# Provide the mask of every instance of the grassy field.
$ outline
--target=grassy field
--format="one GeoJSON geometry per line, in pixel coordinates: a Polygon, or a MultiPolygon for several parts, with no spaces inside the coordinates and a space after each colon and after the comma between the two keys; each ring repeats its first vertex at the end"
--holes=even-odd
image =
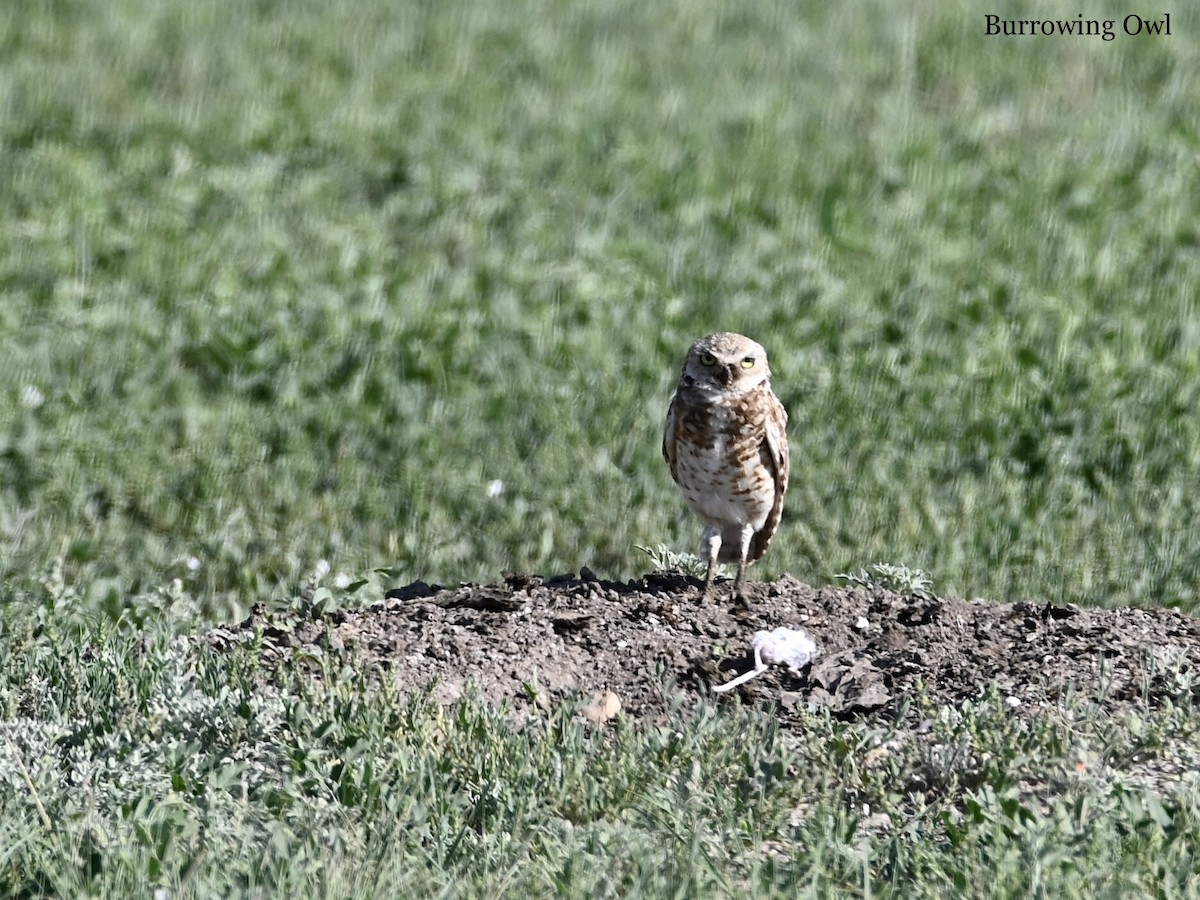
{"type": "MultiPolygon", "coordinates": [[[[1130,6],[1098,1],[1086,13],[1118,20],[1117,38],[987,38],[977,3],[602,2],[511,2],[17,0],[0,8],[0,582],[4,611],[0,882],[13,892],[79,895],[155,883],[215,896],[262,861],[266,893],[300,884],[320,896],[372,895],[374,873],[349,859],[386,860],[386,885],[453,894],[456,871],[466,894],[595,890],[597,859],[626,859],[630,891],[697,893],[850,890],[905,893],[905,876],[937,892],[960,864],[969,883],[998,896],[1056,888],[1103,869],[1109,894],[1154,883],[1196,825],[1196,803],[1144,818],[1094,805],[1035,834],[1010,828],[998,798],[954,851],[856,835],[843,786],[827,786],[798,841],[822,858],[787,875],[767,858],[728,867],[798,799],[736,752],[733,738],[763,722],[692,722],[679,777],[658,774],[664,736],[631,732],[608,745],[563,722],[533,734],[473,708],[450,722],[393,698],[367,713],[351,683],[263,715],[287,738],[240,735],[228,765],[189,770],[188,756],[241,693],[235,663],[187,656],[169,636],[294,592],[327,563],[331,587],[383,567],[394,582],[492,580],[504,569],[633,576],[648,567],[636,544],[693,549],[699,535],[658,456],[662,416],[687,343],[709,330],[743,330],[766,345],[791,422],[793,477],[785,523],[757,577],[788,571],[817,584],[877,560],[922,567],[948,595],[1200,607],[1200,312],[1193,294],[1200,277],[1200,17],[1184,4],[1171,11],[1172,37],[1128,37],[1118,29],[1130,6]],[[646,788],[566,814],[549,798],[504,840],[487,816],[530,799],[582,759],[646,788]],[[465,831],[452,829],[462,785],[531,756],[529,781],[465,831]],[[108,748],[63,774],[16,764],[86,722],[108,748]],[[486,773],[429,769],[446,747],[487,746],[486,773]],[[969,874],[997,858],[1017,861],[1001,872],[1049,872],[1042,886],[969,874]],[[573,882],[539,875],[563,847],[579,854],[573,882]],[[426,857],[381,825],[384,814],[409,817],[426,857]],[[348,776],[346,750],[365,742],[370,768],[348,776]],[[602,822],[600,830],[537,831],[549,820],[602,822]],[[700,785],[683,820],[671,791],[700,785]],[[181,712],[175,688],[213,710],[181,712]],[[111,681],[97,682],[96,653],[111,661],[111,681]],[[1028,853],[1058,853],[1030,870],[1028,853]]],[[[1077,17],[1079,4],[997,2],[989,10],[1008,17],[1077,17]]]]}
{"type": "Polygon", "coordinates": [[[157,628],[132,636],[104,626],[82,639],[26,628],[7,634],[0,759],[0,896],[29,897],[172,897],[809,897],[819,896],[1064,898],[1195,897],[1200,791],[1193,787],[1161,800],[1119,772],[1144,754],[1194,760],[1200,713],[1188,698],[1200,695],[1194,672],[1181,687],[1182,704],[1114,720],[1083,695],[1037,719],[1015,718],[995,691],[956,709],[936,709],[919,695],[911,700],[927,716],[938,743],[922,746],[886,722],[847,724],[813,713],[800,734],[787,736],[760,711],[680,710],[672,722],[599,729],[583,724],[571,706],[518,728],[501,712],[469,699],[449,710],[372,686],[360,667],[327,656],[322,679],[283,676],[280,691],[262,691],[259,647],[219,654],[157,628]],[[1031,783],[1047,801],[1029,799],[1031,783]]]}

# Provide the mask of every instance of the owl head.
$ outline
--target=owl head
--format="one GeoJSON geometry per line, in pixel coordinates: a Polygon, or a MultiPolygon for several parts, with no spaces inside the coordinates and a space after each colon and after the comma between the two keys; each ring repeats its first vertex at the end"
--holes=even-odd
{"type": "Polygon", "coordinates": [[[682,371],[682,384],[726,392],[745,392],[769,381],[770,373],[765,349],[754,341],[738,333],[721,332],[708,335],[696,341],[689,349],[682,371]]]}

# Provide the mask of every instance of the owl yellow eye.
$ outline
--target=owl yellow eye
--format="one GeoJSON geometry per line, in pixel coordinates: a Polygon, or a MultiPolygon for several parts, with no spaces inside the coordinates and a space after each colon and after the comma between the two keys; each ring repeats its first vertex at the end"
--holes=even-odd
{"type": "Polygon", "coordinates": [[[712,366],[716,364],[716,359],[713,355],[709,354],[705,354],[700,357],[701,363],[706,366],[712,366]]]}
{"type": "Polygon", "coordinates": [[[755,364],[756,361],[754,357],[748,357],[743,358],[741,362],[741,366],[746,369],[752,368],[755,364]]]}

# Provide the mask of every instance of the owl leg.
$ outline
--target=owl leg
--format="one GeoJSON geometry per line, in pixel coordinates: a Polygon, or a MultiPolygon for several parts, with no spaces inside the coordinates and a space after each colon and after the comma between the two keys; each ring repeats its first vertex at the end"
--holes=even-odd
{"type": "Polygon", "coordinates": [[[748,565],[747,560],[750,546],[754,533],[754,525],[745,523],[741,528],[738,567],[734,588],[734,597],[739,600],[744,599],[743,587],[745,571],[748,565]]]}
{"type": "Polygon", "coordinates": [[[704,588],[703,599],[708,600],[712,594],[712,586],[717,564],[717,560],[722,541],[720,528],[706,524],[702,538],[702,550],[707,562],[707,567],[704,588]]]}

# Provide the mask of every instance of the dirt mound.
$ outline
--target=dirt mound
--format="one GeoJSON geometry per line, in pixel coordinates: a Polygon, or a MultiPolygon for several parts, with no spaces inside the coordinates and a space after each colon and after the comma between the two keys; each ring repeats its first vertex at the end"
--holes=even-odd
{"type": "Polygon", "coordinates": [[[699,581],[674,572],[656,573],[628,583],[605,581],[584,568],[580,576],[508,576],[504,583],[446,588],[419,582],[394,591],[370,607],[296,619],[258,606],[244,622],[209,634],[213,646],[225,647],[258,637],[271,664],[347,651],[413,693],[432,685],[435,699],[453,701],[473,683],[484,698],[524,715],[568,696],[596,697],[590,712],[599,721],[614,713],[655,718],[666,715],[674,698],[666,686],[673,682],[692,692],[706,692],[755,666],[750,648],[754,633],[784,627],[803,629],[819,646],[817,659],[795,672],[776,665],[726,695],[727,701],[771,704],[787,724],[791,710],[816,706],[849,718],[903,713],[902,699],[920,684],[937,703],[954,704],[977,696],[993,682],[1013,708],[1033,709],[1073,690],[1114,709],[1139,702],[1152,706],[1200,667],[1200,620],[1169,609],[1095,609],[1022,603],[995,603],[900,595],[881,589],[814,588],[787,576],[771,583],[751,583],[747,604],[731,600],[726,582],[715,600],[702,602],[699,581]]]}

